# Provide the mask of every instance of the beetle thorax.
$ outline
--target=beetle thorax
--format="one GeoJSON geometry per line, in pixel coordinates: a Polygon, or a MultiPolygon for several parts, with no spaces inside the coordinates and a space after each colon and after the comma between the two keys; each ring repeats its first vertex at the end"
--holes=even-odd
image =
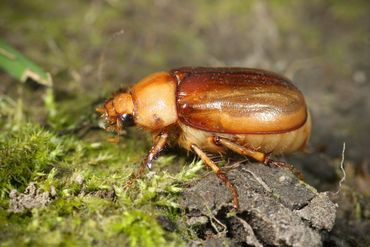
{"type": "Polygon", "coordinates": [[[160,73],[155,73],[143,79],[132,88],[131,93],[133,99],[135,123],[140,126],[142,126],[151,130],[156,130],[164,128],[176,122],[177,121],[176,100],[176,81],[172,76],[165,72],[158,72],[160,73]]]}

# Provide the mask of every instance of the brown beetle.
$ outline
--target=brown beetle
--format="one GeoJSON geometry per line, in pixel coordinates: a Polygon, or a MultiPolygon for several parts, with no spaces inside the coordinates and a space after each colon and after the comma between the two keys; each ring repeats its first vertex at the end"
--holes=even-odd
{"type": "Polygon", "coordinates": [[[108,125],[107,129],[118,131],[127,126],[138,125],[150,131],[153,135],[154,143],[142,166],[150,168],[153,160],[168,142],[175,143],[188,150],[194,152],[208,165],[233,193],[233,206],[238,209],[238,197],[237,190],[218,166],[204,152],[219,153],[224,153],[228,150],[250,157],[265,164],[269,162],[269,154],[279,154],[290,153],[304,148],[310,135],[311,127],[311,121],[303,95],[289,80],[277,74],[259,69],[237,68],[220,68],[186,67],[152,74],[140,81],[127,92],[118,92],[101,107],[97,109],[106,119],[108,125]]]}

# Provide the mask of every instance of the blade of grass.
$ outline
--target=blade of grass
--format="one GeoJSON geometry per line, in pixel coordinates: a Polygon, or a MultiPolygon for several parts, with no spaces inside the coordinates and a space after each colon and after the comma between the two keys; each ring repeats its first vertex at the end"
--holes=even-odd
{"type": "Polygon", "coordinates": [[[9,45],[4,41],[0,39],[0,68],[2,69],[10,75],[24,83],[28,78],[40,84],[47,86],[52,86],[52,79],[49,73],[45,72],[38,66],[31,61],[15,49],[9,45]]]}

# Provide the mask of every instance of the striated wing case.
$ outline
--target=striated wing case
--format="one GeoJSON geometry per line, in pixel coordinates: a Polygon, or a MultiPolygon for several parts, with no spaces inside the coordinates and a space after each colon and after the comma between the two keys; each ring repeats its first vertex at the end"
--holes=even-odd
{"type": "Polygon", "coordinates": [[[214,68],[190,67],[188,68],[181,68],[170,71],[171,74],[176,77],[178,83],[177,92],[177,109],[179,120],[185,124],[196,128],[214,132],[238,134],[246,134],[251,133],[256,134],[281,133],[296,129],[300,127],[305,123],[307,116],[307,111],[305,102],[302,93],[287,79],[274,73],[262,70],[242,68],[214,68]]]}

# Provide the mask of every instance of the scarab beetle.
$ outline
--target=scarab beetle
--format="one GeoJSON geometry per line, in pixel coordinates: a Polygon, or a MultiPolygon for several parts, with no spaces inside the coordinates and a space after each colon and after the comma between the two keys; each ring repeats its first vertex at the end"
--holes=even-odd
{"type": "Polygon", "coordinates": [[[247,156],[261,162],[268,163],[269,154],[283,154],[301,150],[305,147],[311,133],[311,119],[302,93],[286,78],[275,73],[257,69],[241,68],[221,68],[185,67],[163,72],[154,73],[146,77],[133,86],[128,92],[118,92],[105,102],[104,106],[96,109],[106,118],[107,125],[106,129],[119,131],[124,127],[137,125],[150,131],[153,136],[153,145],[143,165],[150,168],[153,160],[157,156],[167,143],[175,143],[188,150],[196,153],[216,174],[223,181],[233,194],[233,207],[238,208],[238,194],[236,189],[219,167],[207,156],[206,152],[223,154],[228,150],[247,156]]]}

